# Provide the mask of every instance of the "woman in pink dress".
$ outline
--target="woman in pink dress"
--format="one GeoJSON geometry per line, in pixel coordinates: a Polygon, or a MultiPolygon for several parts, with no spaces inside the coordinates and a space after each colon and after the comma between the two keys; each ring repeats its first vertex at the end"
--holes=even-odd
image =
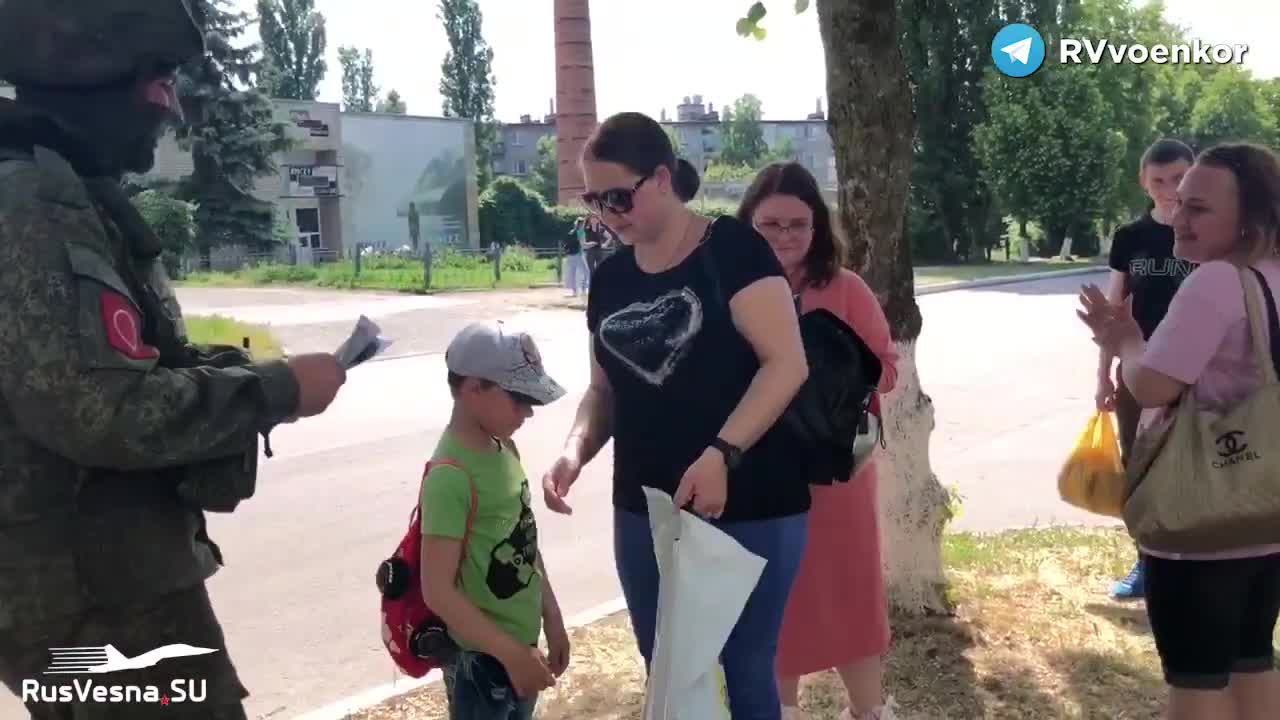
{"type": "MultiPolygon", "coordinates": [[[[798,707],[799,681],[805,675],[834,668],[840,674],[851,702],[841,720],[890,720],[895,717],[892,700],[883,697],[881,658],[888,648],[890,636],[881,563],[876,494],[876,470],[874,460],[865,464],[848,482],[812,486],[807,545],[785,612],[776,662],[784,720],[801,720],[807,716],[798,707]]],[[[752,224],[769,242],[784,268],[804,312],[824,307],[845,321],[881,360],[884,368],[878,391],[885,394],[895,386],[897,356],[883,311],[872,292],[858,275],[842,267],[843,247],[833,226],[831,214],[813,176],[799,163],[778,163],[763,169],[747,192],[738,211],[738,219],[752,224]]]]}

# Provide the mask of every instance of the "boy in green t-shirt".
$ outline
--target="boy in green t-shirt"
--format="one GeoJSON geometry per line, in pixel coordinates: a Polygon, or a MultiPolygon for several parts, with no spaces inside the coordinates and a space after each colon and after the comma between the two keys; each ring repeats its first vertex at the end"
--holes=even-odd
{"type": "Polygon", "coordinates": [[[453,339],[446,352],[448,380],[454,401],[451,417],[433,455],[433,464],[422,484],[422,590],[427,604],[440,616],[459,649],[442,667],[453,720],[523,720],[531,717],[538,692],[551,686],[568,665],[569,643],[560,610],[537,548],[537,535],[529,485],[510,436],[533,414],[532,408],[561,398],[566,392],[545,373],[536,345],[528,334],[509,330],[501,321],[470,324],[453,339]],[[466,527],[474,487],[476,506],[470,532],[466,527]],[[548,653],[538,650],[539,634],[545,629],[548,653]]]}

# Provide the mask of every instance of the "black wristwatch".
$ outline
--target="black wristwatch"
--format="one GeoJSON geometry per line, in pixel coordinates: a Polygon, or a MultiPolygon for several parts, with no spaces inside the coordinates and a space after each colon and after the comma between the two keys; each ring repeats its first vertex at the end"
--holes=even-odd
{"type": "Polygon", "coordinates": [[[721,438],[717,437],[711,442],[711,447],[719,451],[723,454],[726,468],[733,471],[740,463],[743,453],[742,449],[729,443],[721,438]]]}

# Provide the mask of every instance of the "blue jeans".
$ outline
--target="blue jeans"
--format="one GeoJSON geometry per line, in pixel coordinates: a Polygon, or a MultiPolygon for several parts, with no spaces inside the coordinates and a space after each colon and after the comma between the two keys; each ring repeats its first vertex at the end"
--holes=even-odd
{"type": "Polygon", "coordinates": [[[449,720],[531,720],[537,698],[520,699],[517,695],[502,664],[494,658],[481,652],[459,651],[451,662],[445,664],[442,670],[446,687],[449,710],[449,720]]]}
{"type": "MultiPolygon", "coordinates": [[[[778,637],[787,601],[807,539],[807,514],[757,521],[711,523],[731,536],[749,551],[764,558],[767,563],[760,578],[721,653],[731,714],[734,720],[781,720],[781,705],[776,682],[775,661],[778,637]]],[[[614,548],[616,566],[640,651],[647,665],[651,662],[656,630],[659,575],[648,516],[615,509],[614,548]]]]}
{"type": "Polygon", "coordinates": [[[588,292],[591,274],[584,252],[573,255],[565,256],[565,287],[575,293],[588,292]]]}

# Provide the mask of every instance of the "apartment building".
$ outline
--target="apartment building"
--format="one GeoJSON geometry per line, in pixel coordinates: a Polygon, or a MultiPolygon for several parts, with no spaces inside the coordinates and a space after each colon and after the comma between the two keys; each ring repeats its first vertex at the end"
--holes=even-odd
{"type": "MultiPolygon", "coordinates": [[[[789,140],[793,151],[792,159],[805,165],[825,188],[834,188],[836,182],[835,159],[820,98],[815,111],[802,120],[763,120],[761,124],[766,143],[773,147],[789,140]]],[[[700,95],[686,96],[676,107],[676,119],[670,119],[664,108],[658,120],[678,138],[680,155],[703,170],[717,157],[721,149],[722,118],[714,105],[700,95]]],[[[524,114],[517,123],[504,124],[501,141],[495,153],[494,172],[518,177],[528,175],[536,164],[538,139],[545,136],[555,137],[555,117],[553,106],[551,112],[540,119],[524,114]]]]}

